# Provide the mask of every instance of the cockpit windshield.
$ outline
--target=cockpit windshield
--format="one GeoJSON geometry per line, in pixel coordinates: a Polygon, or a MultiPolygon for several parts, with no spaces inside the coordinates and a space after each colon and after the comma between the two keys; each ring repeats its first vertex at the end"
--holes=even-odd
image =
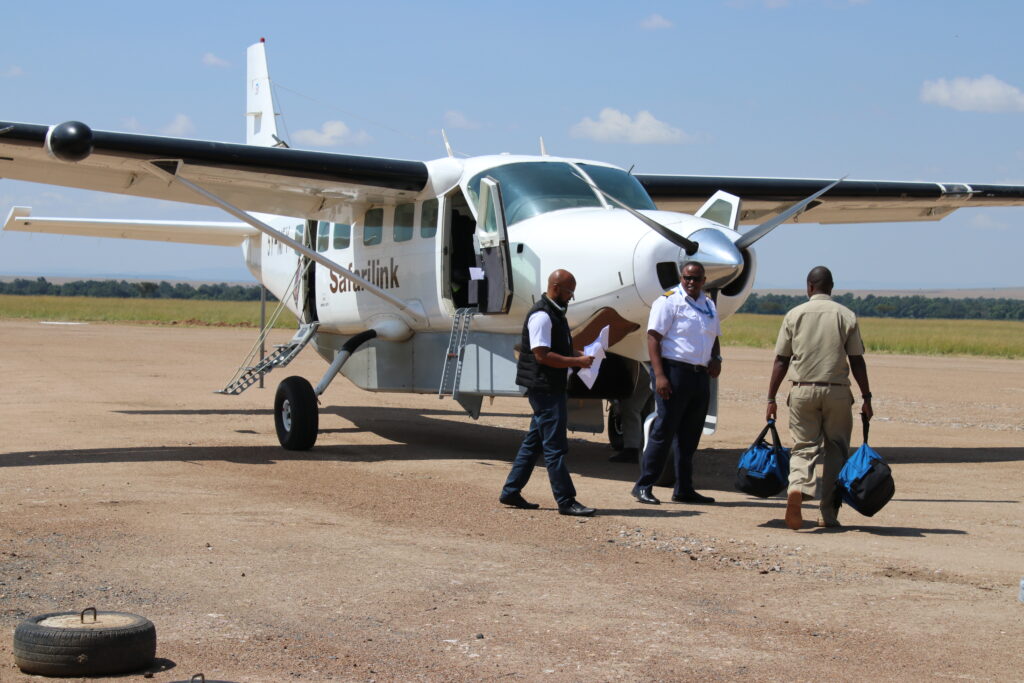
{"type": "MultiPolygon", "coordinates": [[[[468,183],[470,198],[474,206],[478,201],[480,180],[485,177],[492,177],[500,184],[507,223],[511,225],[541,214],[562,209],[605,206],[572,165],[564,162],[521,162],[495,167],[474,176],[468,183]]],[[[587,164],[579,165],[598,187],[634,209],[655,209],[654,204],[637,180],[622,170],[587,164]]]]}
{"type": "MultiPolygon", "coordinates": [[[[601,190],[633,209],[638,210],[653,210],[657,208],[644,188],[635,177],[628,173],[619,169],[589,164],[578,164],[601,190]]],[[[612,202],[608,202],[614,206],[618,206],[612,202]]]]}

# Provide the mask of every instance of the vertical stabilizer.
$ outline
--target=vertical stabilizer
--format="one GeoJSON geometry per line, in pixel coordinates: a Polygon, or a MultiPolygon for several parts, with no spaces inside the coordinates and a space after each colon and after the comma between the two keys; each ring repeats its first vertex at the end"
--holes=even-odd
{"type": "Polygon", "coordinates": [[[269,146],[285,146],[278,136],[276,121],[276,113],[271,89],[264,41],[262,37],[259,42],[250,46],[247,50],[247,90],[246,113],[246,143],[250,145],[269,146]]]}

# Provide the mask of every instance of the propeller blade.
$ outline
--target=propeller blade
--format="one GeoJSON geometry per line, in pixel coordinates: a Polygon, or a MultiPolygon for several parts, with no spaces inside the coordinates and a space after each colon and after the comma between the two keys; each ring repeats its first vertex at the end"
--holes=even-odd
{"type": "Polygon", "coordinates": [[[627,211],[646,225],[670,242],[685,250],[686,254],[691,256],[697,252],[699,244],[678,234],[620,201],[603,190],[590,180],[578,174],[574,174],[607,199],[619,207],[627,211]]]}
{"type": "Polygon", "coordinates": [[[745,233],[735,242],[735,246],[739,249],[747,248],[770,232],[776,227],[803,210],[809,204],[844,180],[846,175],[823,188],[817,192],[790,207],[785,211],[745,233]]]}

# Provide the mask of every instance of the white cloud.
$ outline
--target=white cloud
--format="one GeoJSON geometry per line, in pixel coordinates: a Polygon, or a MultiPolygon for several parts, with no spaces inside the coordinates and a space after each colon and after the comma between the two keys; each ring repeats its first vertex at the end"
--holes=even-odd
{"type": "Polygon", "coordinates": [[[133,116],[122,119],[121,128],[127,132],[138,133],[144,132],[144,128],[140,122],[136,117],[133,116]]]}
{"type": "Polygon", "coordinates": [[[163,135],[176,137],[187,136],[195,132],[195,127],[191,120],[187,115],[181,114],[177,114],[171,123],[161,128],[159,132],[163,135]]]}
{"type": "Polygon", "coordinates": [[[1010,226],[986,213],[977,213],[972,215],[969,221],[969,226],[974,229],[983,230],[988,230],[1001,231],[1005,230],[1010,226]]]}
{"type": "Polygon", "coordinates": [[[1024,112],[1024,91],[991,75],[985,75],[978,78],[959,77],[949,80],[942,78],[932,81],[926,81],[921,88],[920,98],[923,102],[962,111],[991,112],[1024,112]]]}
{"type": "Polygon", "coordinates": [[[9,78],[15,78],[24,75],[24,71],[21,66],[14,65],[9,67],[0,73],[0,77],[9,78]]]}
{"type": "Polygon", "coordinates": [[[364,144],[370,141],[371,137],[364,131],[353,132],[344,122],[331,120],[324,123],[319,131],[310,129],[299,130],[293,134],[294,141],[300,144],[319,147],[331,147],[346,144],[364,144]]]}
{"type": "Polygon", "coordinates": [[[227,61],[210,52],[206,52],[202,57],[202,63],[208,66],[219,67],[229,67],[230,63],[227,61]]]}
{"type": "Polygon", "coordinates": [[[596,121],[587,117],[570,127],[570,135],[575,138],[584,138],[602,142],[625,142],[641,144],[679,144],[693,141],[693,137],[679,129],[656,119],[649,111],[643,110],[637,113],[635,119],[624,113],[612,108],[603,108],[596,121]]]}
{"type": "Polygon", "coordinates": [[[449,110],[444,113],[443,117],[444,125],[449,128],[462,129],[478,129],[481,127],[479,123],[472,120],[465,116],[462,112],[455,110],[449,110]]]}
{"type": "Polygon", "coordinates": [[[656,13],[647,17],[641,21],[641,27],[649,30],[668,29],[674,26],[673,22],[656,13]]]}

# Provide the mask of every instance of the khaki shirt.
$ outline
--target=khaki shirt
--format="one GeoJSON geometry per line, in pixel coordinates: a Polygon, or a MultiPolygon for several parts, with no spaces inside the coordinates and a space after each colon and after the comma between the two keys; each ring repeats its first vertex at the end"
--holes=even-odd
{"type": "Polygon", "coordinates": [[[844,306],[832,300],[831,295],[815,294],[809,301],[790,310],[784,318],[775,349],[777,355],[791,358],[787,378],[795,382],[825,382],[850,386],[847,356],[864,355],[864,347],[855,314],[844,306]]]}

